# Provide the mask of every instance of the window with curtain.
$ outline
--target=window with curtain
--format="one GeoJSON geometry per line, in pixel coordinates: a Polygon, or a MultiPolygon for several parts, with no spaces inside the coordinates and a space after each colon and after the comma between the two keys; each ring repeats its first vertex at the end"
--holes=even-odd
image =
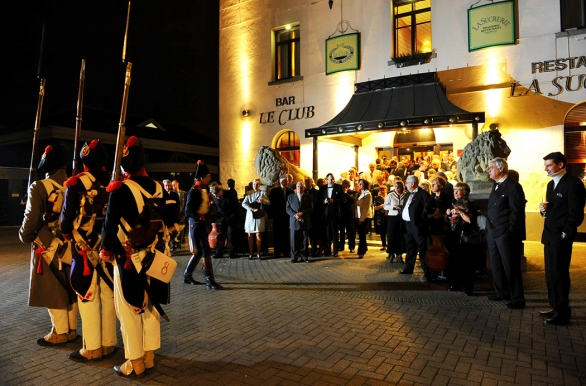
{"type": "Polygon", "coordinates": [[[417,53],[432,52],[431,19],[431,0],[422,0],[418,1],[406,0],[393,0],[394,24],[394,57],[405,55],[409,55],[417,53]]]}

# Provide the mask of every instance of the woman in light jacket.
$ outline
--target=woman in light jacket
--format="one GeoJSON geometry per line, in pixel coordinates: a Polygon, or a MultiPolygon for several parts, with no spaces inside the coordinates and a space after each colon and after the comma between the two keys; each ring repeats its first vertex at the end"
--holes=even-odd
{"type": "Polygon", "coordinates": [[[255,219],[253,213],[258,211],[260,206],[259,204],[270,205],[270,202],[265,191],[260,191],[261,182],[260,178],[256,178],[252,182],[253,191],[244,198],[242,205],[247,211],[245,221],[245,231],[248,236],[249,256],[249,260],[253,259],[254,236],[252,235],[256,234],[257,258],[261,259],[262,232],[266,231],[266,214],[260,218],[255,219]]]}
{"type": "Polygon", "coordinates": [[[359,243],[358,250],[359,259],[362,259],[367,251],[366,233],[370,228],[370,223],[373,216],[372,203],[373,201],[372,196],[369,190],[369,182],[360,178],[358,185],[359,185],[359,189],[356,201],[356,218],[358,222],[359,243]]]}

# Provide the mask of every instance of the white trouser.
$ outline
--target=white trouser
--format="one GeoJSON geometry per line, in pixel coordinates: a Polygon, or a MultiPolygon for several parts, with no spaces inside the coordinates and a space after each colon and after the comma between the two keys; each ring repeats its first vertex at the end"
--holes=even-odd
{"type": "Polygon", "coordinates": [[[47,309],[49,313],[51,320],[53,328],[56,334],[67,334],[71,330],[77,330],[78,308],[78,304],[77,302],[70,305],[65,309],[47,309]]]}
{"type": "Polygon", "coordinates": [[[160,330],[160,316],[157,310],[152,307],[150,300],[143,313],[137,315],[134,311],[134,307],[127,303],[123,296],[122,285],[116,261],[114,269],[114,297],[116,312],[121,324],[121,329],[126,359],[134,360],[142,357],[145,351],[153,351],[161,347],[160,330]]]}
{"type": "MultiPolygon", "coordinates": [[[[117,344],[116,325],[116,313],[114,305],[114,293],[102,279],[98,277],[97,280],[96,292],[92,301],[78,301],[79,305],[79,310],[82,321],[82,331],[84,346],[86,350],[96,350],[103,346],[114,346],[117,344]]],[[[93,274],[99,276],[96,269],[93,274]]]]}

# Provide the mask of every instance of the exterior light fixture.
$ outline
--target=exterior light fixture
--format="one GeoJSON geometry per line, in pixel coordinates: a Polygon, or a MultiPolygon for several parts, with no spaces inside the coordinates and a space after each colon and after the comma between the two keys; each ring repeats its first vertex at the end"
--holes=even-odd
{"type": "Polygon", "coordinates": [[[455,121],[453,117],[451,118],[449,118],[449,122],[451,123],[455,123],[453,122],[455,121]]]}
{"type": "Polygon", "coordinates": [[[474,118],[475,121],[479,121],[480,119],[481,118],[477,116],[475,117],[474,118]]]}
{"type": "Polygon", "coordinates": [[[333,0],[329,0],[328,3],[330,9],[332,9],[333,4],[333,0]]]}
{"type": "Polygon", "coordinates": [[[384,125],[381,121],[381,123],[378,123],[378,128],[381,129],[385,126],[384,125]]]}
{"type": "Polygon", "coordinates": [[[343,128],[342,127],[338,127],[337,131],[340,133],[344,132],[343,131],[343,128]]]}
{"type": "Polygon", "coordinates": [[[424,122],[424,124],[429,124],[430,123],[430,119],[425,119],[424,122]]]}
{"type": "Polygon", "coordinates": [[[322,129],[321,132],[321,133],[325,135],[327,133],[326,129],[322,129]]]}
{"type": "Polygon", "coordinates": [[[359,125],[357,129],[360,131],[364,128],[363,127],[362,125],[359,125]]]}
{"type": "Polygon", "coordinates": [[[406,127],[407,122],[405,121],[401,121],[400,124],[400,126],[404,127],[405,125],[406,127]]]}
{"type": "Polygon", "coordinates": [[[250,115],[250,110],[244,110],[241,112],[242,116],[247,117],[250,115]]]}

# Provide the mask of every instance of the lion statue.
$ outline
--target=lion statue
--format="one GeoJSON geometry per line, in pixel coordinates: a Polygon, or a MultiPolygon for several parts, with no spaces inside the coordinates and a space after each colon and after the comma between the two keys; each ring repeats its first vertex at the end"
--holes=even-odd
{"type": "Polygon", "coordinates": [[[511,152],[505,141],[501,137],[501,133],[497,129],[488,131],[482,133],[464,148],[458,164],[457,179],[464,182],[485,181],[490,180],[487,173],[489,161],[497,157],[507,158],[511,152]]]}
{"type": "Polygon", "coordinates": [[[263,185],[271,187],[279,182],[279,176],[283,174],[291,174],[293,177],[293,182],[295,183],[300,180],[303,181],[306,176],[310,176],[310,174],[290,163],[276,150],[268,146],[261,146],[254,161],[254,165],[263,185]]]}

